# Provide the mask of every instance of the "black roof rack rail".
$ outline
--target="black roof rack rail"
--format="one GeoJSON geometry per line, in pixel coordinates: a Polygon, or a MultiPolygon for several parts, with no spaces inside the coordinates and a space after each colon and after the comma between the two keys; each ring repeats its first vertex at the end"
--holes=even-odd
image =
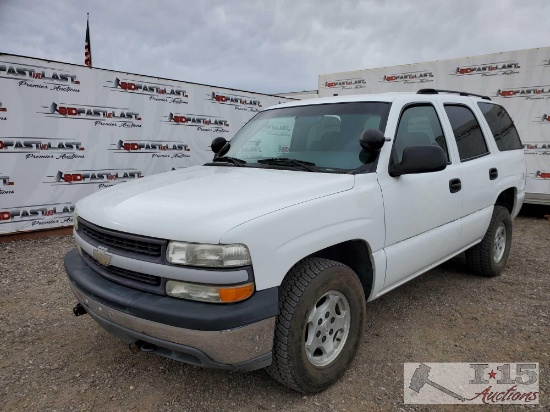
{"type": "Polygon", "coordinates": [[[491,98],[487,96],[471,93],[459,91],[448,90],[425,88],[426,89],[421,89],[417,91],[417,94],[438,94],[441,92],[458,94],[462,96],[473,96],[481,98],[487,100],[491,100],[491,98]]]}

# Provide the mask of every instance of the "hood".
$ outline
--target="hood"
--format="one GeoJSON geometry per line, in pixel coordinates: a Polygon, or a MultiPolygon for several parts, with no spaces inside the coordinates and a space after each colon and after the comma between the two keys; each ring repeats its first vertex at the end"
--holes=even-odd
{"type": "Polygon", "coordinates": [[[125,232],[166,239],[208,243],[218,243],[223,234],[236,226],[263,215],[307,201],[351,189],[354,184],[354,176],[350,175],[239,167],[207,166],[197,166],[155,175],[102,190],[79,201],[75,208],[80,217],[99,226],[125,232]]]}

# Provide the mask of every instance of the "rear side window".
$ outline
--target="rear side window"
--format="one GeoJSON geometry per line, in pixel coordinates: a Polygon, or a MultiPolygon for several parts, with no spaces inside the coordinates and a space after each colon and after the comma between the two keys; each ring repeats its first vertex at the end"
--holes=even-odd
{"type": "Polygon", "coordinates": [[[461,161],[471,160],[484,155],[488,154],[488,149],[479,124],[473,113],[468,107],[460,105],[446,105],[444,107],[452,127],[454,135],[456,140],[461,161]]]}
{"type": "Polygon", "coordinates": [[[500,105],[480,102],[478,105],[482,112],[489,126],[497,144],[498,149],[502,151],[522,149],[522,144],[516,129],[512,120],[504,108],[500,105]]]}

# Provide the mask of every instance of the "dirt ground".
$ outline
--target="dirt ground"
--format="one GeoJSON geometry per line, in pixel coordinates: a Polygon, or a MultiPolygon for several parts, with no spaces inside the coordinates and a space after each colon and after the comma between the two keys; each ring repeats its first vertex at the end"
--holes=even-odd
{"type": "Polygon", "coordinates": [[[87,410],[110,411],[134,410],[147,411],[344,411],[481,410],[481,406],[419,406],[403,404],[403,362],[540,362],[541,405],[537,406],[490,406],[491,410],[529,409],[550,410],[549,374],[550,356],[550,223],[541,217],[550,210],[541,208],[527,208],[514,222],[513,246],[507,268],[500,277],[488,279],[470,275],[461,258],[456,258],[368,304],[366,329],[357,358],[342,380],[324,392],[313,396],[306,396],[291,391],[271,380],[265,372],[233,372],[202,369],[152,355],[132,354],[125,345],[99,327],[89,316],[74,317],[71,311],[75,301],[71,294],[63,267],[63,255],[75,245],[71,237],[57,237],[0,244],[0,411],[74,411],[87,410]]]}

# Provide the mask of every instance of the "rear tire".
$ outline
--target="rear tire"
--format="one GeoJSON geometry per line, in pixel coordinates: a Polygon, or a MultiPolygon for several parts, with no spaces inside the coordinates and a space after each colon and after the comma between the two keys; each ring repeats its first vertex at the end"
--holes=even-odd
{"type": "Polygon", "coordinates": [[[495,206],[489,227],[482,241],[478,244],[466,251],[465,255],[467,264],[473,272],[481,276],[488,277],[493,277],[499,275],[506,265],[510,250],[512,235],[512,223],[510,213],[505,207],[499,206],[495,206]]]}
{"type": "Polygon", "coordinates": [[[320,258],[306,258],[295,265],[289,272],[280,287],[279,309],[281,314],[277,317],[273,350],[273,363],[266,370],[277,381],[297,391],[310,394],[319,392],[327,388],[341,377],[353,359],[360,343],[365,319],[365,297],[361,283],[356,274],[348,267],[338,262],[320,258]]]}

